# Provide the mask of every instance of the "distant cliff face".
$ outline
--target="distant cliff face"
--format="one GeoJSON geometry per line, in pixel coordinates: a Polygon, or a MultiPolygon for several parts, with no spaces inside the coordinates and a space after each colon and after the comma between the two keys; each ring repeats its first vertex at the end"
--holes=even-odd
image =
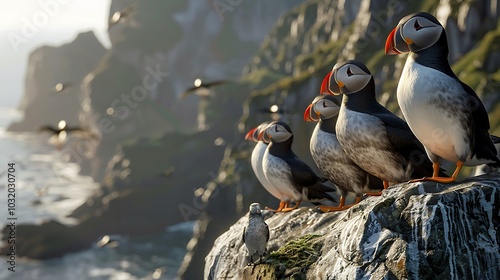
{"type": "Polygon", "coordinates": [[[71,126],[78,125],[78,113],[81,107],[80,102],[80,87],[83,77],[97,66],[105,50],[92,32],[80,33],[72,42],[56,47],[43,46],[33,51],[29,58],[25,82],[25,91],[18,109],[24,110],[24,118],[20,121],[11,125],[7,130],[16,131],[34,131],[42,125],[49,125],[56,126],[59,121],[63,119],[71,126]],[[54,87],[60,82],[66,86],[60,92],[54,87]]]}
{"type": "Polygon", "coordinates": [[[257,267],[247,266],[246,249],[240,238],[249,217],[245,216],[217,239],[211,252],[206,258],[205,279],[409,279],[498,279],[500,275],[500,216],[498,206],[500,202],[500,178],[496,175],[485,176],[445,185],[430,182],[397,185],[390,188],[380,197],[368,197],[359,204],[345,211],[330,213],[318,213],[311,209],[303,208],[287,213],[277,213],[266,219],[270,232],[269,249],[273,252],[257,267]]]}
{"type": "Polygon", "coordinates": [[[110,19],[119,11],[123,16],[116,24],[110,24],[109,31],[112,47],[102,59],[100,65],[88,75],[82,85],[83,93],[80,120],[86,125],[101,132],[102,140],[93,147],[93,156],[84,170],[96,178],[103,178],[106,171],[104,167],[115,152],[114,147],[119,143],[139,138],[156,137],[169,132],[190,133],[198,129],[199,114],[203,114],[207,129],[217,121],[217,112],[226,111],[237,115],[241,110],[241,105],[226,107],[227,103],[201,100],[193,94],[184,99],[178,98],[182,91],[191,86],[196,77],[202,78],[205,82],[214,79],[232,80],[240,76],[243,66],[258,48],[268,30],[282,13],[300,1],[280,1],[273,10],[263,9],[267,2],[261,1],[251,5],[243,3],[235,4],[230,9],[220,10],[216,4],[203,1],[154,1],[140,2],[116,0],[111,2],[110,19]]]}

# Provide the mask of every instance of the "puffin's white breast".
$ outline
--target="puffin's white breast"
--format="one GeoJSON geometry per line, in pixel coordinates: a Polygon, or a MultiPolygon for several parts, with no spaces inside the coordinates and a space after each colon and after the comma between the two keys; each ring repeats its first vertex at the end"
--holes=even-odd
{"type": "Polygon", "coordinates": [[[263,159],[263,169],[265,176],[270,183],[277,189],[290,201],[297,201],[301,200],[302,195],[293,187],[293,183],[291,181],[291,171],[290,167],[284,160],[269,153],[269,149],[266,149],[263,159]]]}
{"type": "Polygon", "coordinates": [[[446,160],[454,162],[468,158],[470,153],[469,142],[471,116],[470,106],[467,94],[458,81],[439,71],[417,64],[410,55],[404,68],[397,90],[398,103],[408,124],[415,135],[428,151],[446,160]]]}
{"type": "Polygon", "coordinates": [[[270,193],[279,200],[283,200],[283,196],[280,191],[271,184],[264,175],[263,166],[262,164],[264,155],[268,146],[261,141],[258,141],[252,152],[251,159],[251,165],[254,172],[257,178],[263,187],[270,193]]]}

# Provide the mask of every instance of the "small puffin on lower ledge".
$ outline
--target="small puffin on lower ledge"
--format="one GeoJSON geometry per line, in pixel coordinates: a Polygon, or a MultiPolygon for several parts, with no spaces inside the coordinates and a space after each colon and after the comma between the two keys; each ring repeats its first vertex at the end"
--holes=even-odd
{"type": "Polygon", "coordinates": [[[269,238],[269,229],[262,216],[260,205],[259,203],[252,203],[249,208],[249,218],[247,226],[243,230],[242,240],[245,244],[249,253],[250,263],[254,263],[253,258],[257,254],[260,263],[262,257],[265,253],[267,249],[267,245],[269,238]]]}

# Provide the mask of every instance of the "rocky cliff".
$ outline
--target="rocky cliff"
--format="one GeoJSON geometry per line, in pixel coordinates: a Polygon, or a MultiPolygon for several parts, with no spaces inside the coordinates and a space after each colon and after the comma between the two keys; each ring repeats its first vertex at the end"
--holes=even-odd
{"type": "Polygon", "coordinates": [[[495,174],[472,178],[456,183],[444,185],[431,182],[394,185],[379,197],[368,197],[356,206],[341,212],[319,213],[313,209],[304,207],[288,213],[265,214],[270,231],[269,254],[262,263],[256,266],[247,266],[246,249],[240,238],[249,217],[244,216],[217,239],[211,252],[206,258],[205,279],[439,279],[498,279],[500,274],[500,177],[495,174]]]}
{"type": "Polygon", "coordinates": [[[78,35],[72,42],[59,46],[44,46],[32,51],[28,61],[27,72],[25,76],[25,92],[18,107],[25,113],[22,120],[9,126],[8,131],[36,131],[41,125],[49,125],[56,126],[59,121],[63,119],[71,126],[79,125],[78,114],[81,108],[80,97],[80,86],[84,77],[97,66],[105,50],[96,37],[93,32],[86,32],[78,35]],[[55,88],[59,82],[66,86],[60,91],[55,88]]]}

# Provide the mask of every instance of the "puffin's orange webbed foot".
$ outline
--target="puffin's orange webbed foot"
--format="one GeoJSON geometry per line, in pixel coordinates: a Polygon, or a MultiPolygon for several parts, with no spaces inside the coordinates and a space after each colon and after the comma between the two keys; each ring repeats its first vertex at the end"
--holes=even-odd
{"type": "Polygon", "coordinates": [[[382,191],[378,191],[380,192],[367,192],[363,194],[366,196],[380,196],[382,195],[382,191]]]}
{"type": "Polygon", "coordinates": [[[426,181],[431,181],[439,183],[451,183],[455,182],[458,175],[463,166],[463,162],[462,161],[458,161],[456,165],[456,168],[454,172],[451,177],[441,177],[437,176],[439,172],[439,163],[433,163],[433,176],[431,177],[425,177],[420,179],[416,179],[410,180],[410,183],[426,181]]]}
{"type": "Polygon", "coordinates": [[[315,207],[325,213],[328,212],[342,211],[348,209],[353,206],[359,203],[361,199],[359,196],[357,196],[355,202],[352,204],[348,205],[344,205],[345,203],[345,198],[342,196],[341,195],[339,205],[337,206],[328,206],[322,205],[315,207]]]}
{"type": "Polygon", "coordinates": [[[286,203],[284,201],[280,201],[279,207],[276,209],[274,209],[267,207],[265,209],[272,212],[281,212],[283,208],[284,208],[286,203]]]}
{"type": "Polygon", "coordinates": [[[282,212],[287,212],[292,211],[298,208],[301,203],[301,201],[297,201],[293,207],[289,207],[287,206],[289,205],[285,205],[288,207],[283,208],[281,211],[282,212]]]}

